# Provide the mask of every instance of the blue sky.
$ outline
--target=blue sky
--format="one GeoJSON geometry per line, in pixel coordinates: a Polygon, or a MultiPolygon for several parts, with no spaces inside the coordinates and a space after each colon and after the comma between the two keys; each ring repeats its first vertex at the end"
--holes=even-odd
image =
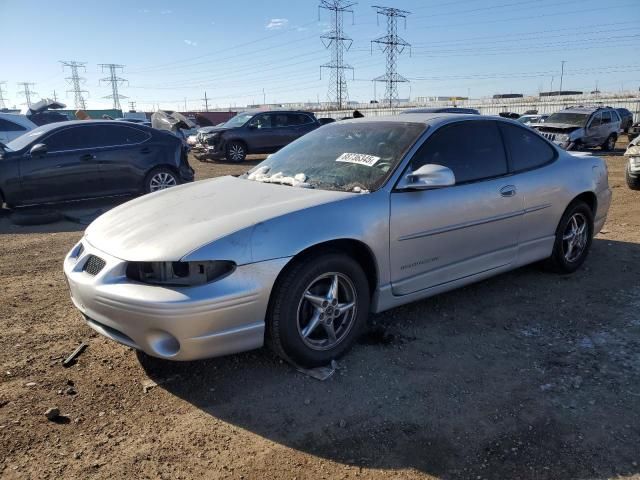
{"type": "MultiPolygon", "coordinates": [[[[328,12],[318,13],[317,0],[139,1],[0,0],[0,29],[2,36],[0,75],[8,105],[19,105],[25,99],[18,95],[17,82],[32,81],[38,98],[56,91],[63,101],[73,105],[59,60],[87,61],[85,72],[88,108],[109,108],[111,101],[102,97],[110,93],[108,84],[101,83],[100,63],[125,64],[122,76],[130,81],[120,89],[141,108],[184,109],[201,109],[205,90],[212,106],[231,106],[262,102],[263,93],[269,103],[327,100],[328,74],[321,79],[319,66],[331,58],[318,37],[328,28],[328,12]]],[[[371,1],[355,4],[353,23],[350,14],[345,19],[345,32],[354,39],[345,61],[354,66],[355,81],[349,77],[349,98],[367,102],[375,95],[371,79],[385,72],[385,57],[379,50],[370,51],[370,41],[386,33],[383,18],[378,26],[372,3],[413,11],[398,33],[412,45],[411,56],[407,52],[399,58],[398,72],[413,81],[400,87],[400,97],[454,95],[478,97],[501,93],[533,93],[559,87],[560,62],[566,59],[564,89],[593,90],[597,82],[601,91],[639,90],[640,78],[640,0],[392,0],[385,2],[371,1]]],[[[376,92],[379,98],[385,88],[379,84],[376,92]]]]}

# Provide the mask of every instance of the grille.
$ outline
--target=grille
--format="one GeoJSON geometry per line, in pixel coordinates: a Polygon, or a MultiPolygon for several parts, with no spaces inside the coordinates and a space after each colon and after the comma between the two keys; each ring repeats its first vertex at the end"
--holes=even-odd
{"type": "Polygon", "coordinates": [[[96,275],[103,269],[106,264],[104,260],[94,255],[90,255],[87,261],[83,267],[83,271],[91,275],[96,275]]]}
{"type": "Polygon", "coordinates": [[[552,141],[554,141],[556,137],[556,134],[552,133],[544,132],[540,132],[542,136],[543,136],[549,140],[552,141]]]}

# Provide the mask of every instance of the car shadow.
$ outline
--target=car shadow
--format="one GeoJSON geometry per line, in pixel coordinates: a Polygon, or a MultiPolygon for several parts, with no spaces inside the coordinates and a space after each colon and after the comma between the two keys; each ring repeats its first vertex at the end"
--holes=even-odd
{"type": "Polygon", "coordinates": [[[295,370],[264,349],[216,359],[188,363],[165,362],[139,353],[139,360],[146,373],[164,389],[212,416],[291,448],[348,465],[381,469],[413,469],[443,478],[591,479],[640,473],[637,454],[640,450],[640,358],[637,354],[640,343],[640,273],[629,266],[640,264],[640,244],[610,241],[599,236],[585,265],[573,275],[555,275],[530,266],[451,292],[372,316],[372,326],[350,353],[339,361],[337,373],[322,383],[295,370]]]}
{"type": "Polygon", "coordinates": [[[0,234],[22,234],[43,233],[76,232],[82,231],[96,218],[107,211],[133,198],[129,196],[88,200],[33,207],[22,207],[11,210],[5,209],[0,210],[0,234]]]}

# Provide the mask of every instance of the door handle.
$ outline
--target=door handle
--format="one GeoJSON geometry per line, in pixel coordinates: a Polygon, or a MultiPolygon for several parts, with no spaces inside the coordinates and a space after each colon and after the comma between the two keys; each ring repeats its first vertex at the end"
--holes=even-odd
{"type": "Polygon", "coordinates": [[[86,161],[95,160],[96,158],[96,156],[92,154],[85,154],[80,157],[81,162],[82,161],[86,161]]]}
{"type": "Polygon", "coordinates": [[[516,187],[512,185],[508,185],[503,187],[500,190],[500,195],[503,197],[511,197],[515,196],[516,192],[516,187]]]}

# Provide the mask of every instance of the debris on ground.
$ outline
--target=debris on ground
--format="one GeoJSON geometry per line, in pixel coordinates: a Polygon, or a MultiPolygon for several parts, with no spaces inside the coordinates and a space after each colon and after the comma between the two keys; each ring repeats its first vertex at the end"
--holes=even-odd
{"type": "Polygon", "coordinates": [[[75,364],[77,357],[87,348],[88,344],[84,342],[82,342],[62,363],[63,367],[67,368],[75,364]]]}
{"type": "Polygon", "coordinates": [[[60,416],[60,411],[59,409],[55,407],[51,407],[45,411],[45,415],[48,420],[53,421],[57,420],[60,416]]]}

